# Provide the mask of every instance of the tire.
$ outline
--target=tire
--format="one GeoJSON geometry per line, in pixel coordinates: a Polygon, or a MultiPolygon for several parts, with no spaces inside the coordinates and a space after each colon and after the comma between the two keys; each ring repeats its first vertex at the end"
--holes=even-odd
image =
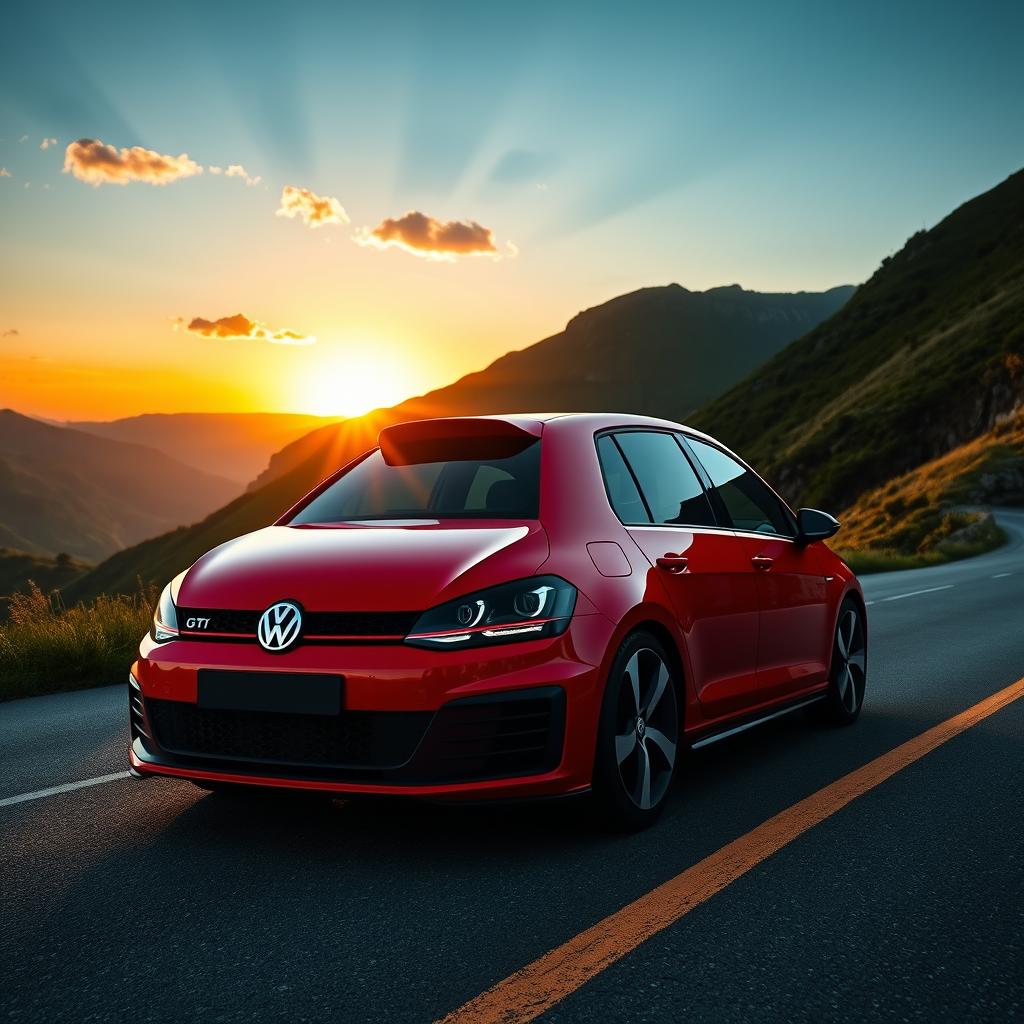
{"type": "Polygon", "coordinates": [[[856,598],[847,597],[840,607],[832,649],[828,689],[825,699],[814,707],[814,717],[822,723],[835,726],[852,725],[857,719],[863,706],[867,672],[867,647],[865,613],[856,598]]]}
{"type": "Polygon", "coordinates": [[[659,639],[646,632],[636,632],[626,639],[613,661],[605,689],[598,732],[593,779],[594,800],[602,823],[618,831],[635,831],[649,826],[658,818],[666,802],[681,754],[680,682],[673,662],[659,639]]]}

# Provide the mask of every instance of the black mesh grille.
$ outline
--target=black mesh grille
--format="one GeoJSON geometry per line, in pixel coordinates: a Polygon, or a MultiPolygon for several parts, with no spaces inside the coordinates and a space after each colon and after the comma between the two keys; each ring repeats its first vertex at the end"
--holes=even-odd
{"type": "MultiPolygon", "coordinates": [[[[345,637],[404,637],[411,629],[419,614],[415,612],[322,612],[308,611],[303,613],[302,636],[345,637]]],[[[255,637],[262,610],[255,611],[187,608],[177,608],[178,625],[192,637],[200,638],[205,634],[227,634],[255,637]],[[187,624],[191,618],[209,619],[208,624],[194,632],[187,624]]]]}
{"type": "Polygon", "coordinates": [[[189,703],[148,699],[146,702],[159,746],[168,752],[193,757],[226,759],[294,766],[392,768],[407,762],[432,717],[432,712],[410,712],[394,713],[349,711],[337,716],[307,715],[205,709],[189,703]]]}
{"type": "Polygon", "coordinates": [[[554,686],[458,700],[435,712],[389,712],[347,711],[337,716],[286,714],[213,710],[182,702],[145,699],[158,747],[184,765],[226,771],[225,761],[232,762],[231,770],[244,773],[248,762],[254,774],[267,773],[267,765],[279,767],[270,774],[338,781],[363,781],[397,784],[441,784],[540,774],[556,769],[561,759],[565,727],[565,693],[554,686]]]}
{"type": "Polygon", "coordinates": [[[438,713],[417,753],[413,767],[424,781],[442,781],[538,774],[555,769],[561,758],[564,724],[564,690],[551,687],[462,700],[445,705],[438,713]]]}

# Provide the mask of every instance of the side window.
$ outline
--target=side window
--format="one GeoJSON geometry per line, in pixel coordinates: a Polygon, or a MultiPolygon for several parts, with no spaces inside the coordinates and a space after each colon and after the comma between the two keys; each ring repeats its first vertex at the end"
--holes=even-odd
{"type": "Polygon", "coordinates": [[[710,503],[700,481],[675,438],[670,434],[662,432],[623,431],[615,436],[628,464],[636,477],[654,523],[672,525],[709,526],[717,525],[710,503]]]}
{"type": "Polygon", "coordinates": [[[650,520],[642,499],[631,474],[618,448],[610,435],[603,435],[597,439],[598,455],[611,506],[620,520],[625,524],[649,524],[650,520]]]}
{"type": "Polygon", "coordinates": [[[735,460],[717,448],[689,436],[687,441],[710,478],[736,529],[754,532],[793,537],[795,532],[791,518],[775,496],[759,478],[735,460]]]}

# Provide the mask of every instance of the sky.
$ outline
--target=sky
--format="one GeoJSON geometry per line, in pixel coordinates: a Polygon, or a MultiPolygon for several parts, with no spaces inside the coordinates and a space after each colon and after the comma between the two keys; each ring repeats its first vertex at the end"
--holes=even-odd
{"type": "Polygon", "coordinates": [[[55,419],[108,419],[145,412],[262,410],[351,415],[429,390],[560,330],[576,312],[638,287],[676,282],[695,291],[734,282],[761,291],[817,290],[864,280],[911,235],[1024,165],[1024,6],[1018,3],[696,4],[303,3],[55,4],[40,0],[7,7],[0,45],[0,406],[55,419]]]}

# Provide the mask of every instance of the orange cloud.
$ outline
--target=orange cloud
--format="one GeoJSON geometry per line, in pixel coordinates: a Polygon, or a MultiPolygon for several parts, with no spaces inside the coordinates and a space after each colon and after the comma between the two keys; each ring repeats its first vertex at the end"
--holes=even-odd
{"type": "Polygon", "coordinates": [[[19,336],[19,329],[10,328],[5,330],[0,333],[0,336],[4,337],[8,337],[19,336]]]}
{"type": "Polygon", "coordinates": [[[202,173],[202,167],[183,153],[178,156],[165,155],[137,146],[119,150],[98,140],[83,138],[69,144],[65,152],[64,171],[91,185],[111,184],[124,185],[130,182],[143,182],[154,185],[164,185],[179,179],[202,173]]]}
{"type": "Polygon", "coordinates": [[[39,148],[44,151],[52,146],[56,146],[59,141],[55,138],[43,138],[40,144],[39,148]]]}
{"type": "Polygon", "coordinates": [[[11,174],[6,167],[0,166],[0,178],[4,178],[11,177],[11,174]]]}
{"type": "Polygon", "coordinates": [[[493,231],[474,221],[441,221],[417,211],[410,211],[398,219],[387,218],[372,230],[365,230],[355,237],[358,243],[382,248],[397,247],[413,254],[435,259],[451,259],[466,255],[493,255],[497,253],[493,231]]]}
{"type": "Polygon", "coordinates": [[[326,196],[320,196],[307,189],[288,185],[282,188],[280,206],[275,215],[292,219],[299,216],[310,228],[318,228],[327,224],[340,224],[349,222],[349,217],[337,198],[326,196]]]}
{"type": "MultiPolygon", "coordinates": [[[[271,329],[261,322],[253,321],[241,313],[213,320],[197,317],[188,322],[186,329],[195,334],[202,336],[237,340],[242,339],[263,340],[280,344],[308,345],[316,343],[316,338],[287,329],[271,329]]],[[[176,330],[184,325],[184,318],[178,318],[173,322],[176,330]]]]}

